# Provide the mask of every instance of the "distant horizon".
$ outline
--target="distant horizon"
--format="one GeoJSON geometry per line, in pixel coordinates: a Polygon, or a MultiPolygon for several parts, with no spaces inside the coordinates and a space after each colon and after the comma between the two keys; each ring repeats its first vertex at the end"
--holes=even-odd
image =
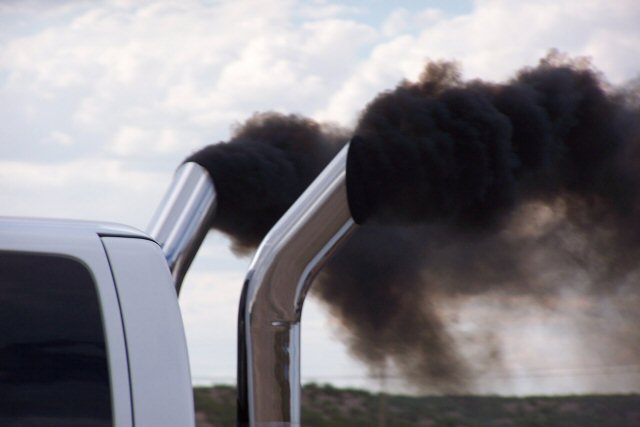
{"type": "MultiPolygon", "coordinates": [[[[321,382],[302,382],[303,393],[305,388],[325,388],[336,389],[344,391],[355,391],[375,395],[405,396],[413,398],[430,397],[444,397],[469,397],[518,399],[537,398],[548,399],[558,398],[600,396],[636,396],[640,397],[640,392],[636,391],[630,392],[594,393],[575,394],[575,393],[558,394],[524,395],[513,395],[494,393],[439,393],[435,392],[429,393],[408,393],[392,391],[376,390],[368,388],[362,388],[347,386],[337,386],[329,382],[325,383],[321,382]]],[[[229,388],[235,390],[236,386],[234,384],[220,383],[213,383],[209,385],[203,384],[194,384],[192,388],[229,388]]]]}
{"type": "MultiPolygon", "coordinates": [[[[618,427],[636,427],[640,413],[637,408],[640,395],[614,395],[505,397],[501,396],[406,396],[382,393],[377,395],[363,390],[343,389],[328,386],[310,386],[303,391],[302,406],[302,421],[305,425],[317,427],[383,426],[390,425],[411,426],[420,424],[449,425],[454,422],[461,426],[526,425],[541,425],[595,427],[614,425],[618,427]]],[[[200,421],[209,421],[221,426],[230,427],[235,424],[235,389],[221,387],[217,388],[194,388],[196,415],[200,421]]]]}

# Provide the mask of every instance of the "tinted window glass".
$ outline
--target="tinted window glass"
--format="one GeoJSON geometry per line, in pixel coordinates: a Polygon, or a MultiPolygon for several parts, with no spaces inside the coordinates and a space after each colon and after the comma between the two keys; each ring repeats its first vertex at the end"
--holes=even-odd
{"type": "Polygon", "coordinates": [[[111,426],[111,407],[107,359],[99,305],[94,281],[86,267],[72,259],[48,255],[0,252],[0,425],[87,426],[111,426]]]}

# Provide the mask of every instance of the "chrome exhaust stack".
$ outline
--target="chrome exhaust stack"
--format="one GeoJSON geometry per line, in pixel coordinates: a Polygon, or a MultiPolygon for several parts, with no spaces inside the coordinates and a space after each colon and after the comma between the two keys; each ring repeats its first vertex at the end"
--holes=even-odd
{"type": "Polygon", "coordinates": [[[216,192],[210,175],[203,167],[194,162],[185,162],[176,171],[171,184],[164,196],[147,229],[147,233],[159,243],[162,248],[173,276],[177,293],[179,293],[184,277],[206,235],[216,208],[216,192]]]}
{"type": "Polygon", "coordinates": [[[347,144],[270,231],[260,245],[247,274],[240,303],[238,334],[238,425],[256,427],[299,427],[301,422],[300,347],[300,322],[303,303],[312,281],[331,255],[347,238],[355,228],[347,199],[346,174],[347,144]]]}

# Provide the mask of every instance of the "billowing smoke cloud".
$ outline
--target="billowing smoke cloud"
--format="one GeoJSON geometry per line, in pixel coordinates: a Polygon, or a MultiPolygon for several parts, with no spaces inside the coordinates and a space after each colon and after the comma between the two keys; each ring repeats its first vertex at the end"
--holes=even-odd
{"type": "MultiPolygon", "coordinates": [[[[445,302],[486,294],[526,295],[541,303],[570,289],[593,295],[629,294],[637,301],[640,252],[640,164],[640,113],[637,94],[610,87],[587,62],[550,54],[537,67],[521,70],[513,80],[503,84],[461,80],[457,67],[449,63],[429,63],[418,82],[403,82],[393,90],[381,94],[366,107],[356,127],[350,153],[348,181],[353,218],[364,224],[322,272],[314,289],[349,332],[347,339],[352,351],[376,370],[391,366],[411,381],[447,389],[461,384],[474,365],[497,362],[500,350],[492,344],[490,330],[484,355],[470,363],[460,351],[438,306],[445,302]]],[[[301,117],[266,114],[254,117],[237,131],[229,143],[212,146],[193,156],[210,170],[220,194],[219,212],[212,226],[232,235],[237,249],[255,248],[260,239],[345,141],[349,131],[319,125],[301,117]]],[[[640,360],[640,350],[636,330],[640,315],[629,309],[618,344],[636,361],[640,360]]]]}
{"type": "Polygon", "coordinates": [[[285,115],[274,113],[263,113],[255,115],[235,131],[229,142],[211,145],[196,153],[186,160],[196,161],[207,169],[214,180],[218,199],[218,206],[212,227],[231,236],[234,251],[241,254],[256,248],[269,230],[335,155],[349,137],[349,131],[335,126],[321,125],[310,119],[295,115],[285,115]]]}

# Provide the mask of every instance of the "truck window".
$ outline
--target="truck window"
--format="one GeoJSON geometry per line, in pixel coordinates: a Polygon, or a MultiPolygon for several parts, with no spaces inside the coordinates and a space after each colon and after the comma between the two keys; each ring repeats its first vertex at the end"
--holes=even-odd
{"type": "Polygon", "coordinates": [[[100,427],[112,425],[110,386],[105,344],[100,308],[95,283],[88,269],[77,260],[58,256],[0,251],[0,425],[19,426],[74,426],[100,427]]]}

